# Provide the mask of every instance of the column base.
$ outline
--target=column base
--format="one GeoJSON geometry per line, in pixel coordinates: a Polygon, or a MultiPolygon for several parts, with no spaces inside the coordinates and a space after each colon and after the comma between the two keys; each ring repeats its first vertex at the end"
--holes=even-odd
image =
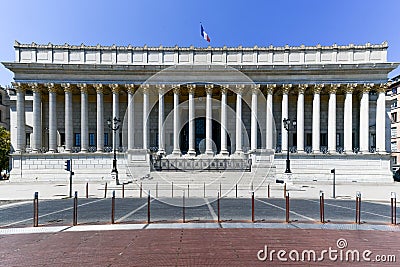
{"type": "Polygon", "coordinates": [[[104,152],[103,149],[99,149],[94,152],[98,154],[100,153],[103,153],[104,152]]]}
{"type": "Polygon", "coordinates": [[[83,149],[85,150],[82,150],[78,153],[87,153],[87,149],[83,149]]]}
{"type": "Polygon", "coordinates": [[[164,156],[165,154],[165,153],[164,149],[161,149],[157,151],[157,155],[164,156]]]}
{"type": "Polygon", "coordinates": [[[229,157],[229,152],[226,150],[221,150],[219,154],[218,155],[218,156],[225,157],[229,157]]]}
{"type": "Polygon", "coordinates": [[[187,155],[191,157],[195,157],[196,156],[196,152],[193,150],[189,150],[187,153],[187,155]]]}
{"type": "Polygon", "coordinates": [[[57,152],[54,150],[50,150],[45,153],[47,154],[53,154],[57,152]]]}
{"type": "Polygon", "coordinates": [[[208,152],[206,149],[205,154],[205,155],[210,156],[214,156],[214,152],[212,150],[208,150],[208,152]]]}

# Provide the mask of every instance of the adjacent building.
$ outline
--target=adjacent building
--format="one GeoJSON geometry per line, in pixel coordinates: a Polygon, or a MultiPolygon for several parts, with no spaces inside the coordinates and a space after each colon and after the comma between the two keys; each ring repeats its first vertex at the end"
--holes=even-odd
{"type": "Polygon", "coordinates": [[[92,46],[20,44],[15,42],[15,61],[2,63],[15,74],[10,99],[10,125],[13,150],[11,156],[12,165],[11,176],[22,180],[40,179],[47,180],[66,179],[67,175],[63,169],[65,159],[73,159],[76,179],[110,179],[113,151],[117,150],[118,168],[121,179],[133,179],[153,172],[174,171],[186,171],[203,170],[209,172],[242,170],[251,174],[258,168],[257,176],[274,179],[284,177],[287,151],[290,152],[292,179],[296,181],[330,181],[332,169],[336,169],[336,180],[344,182],[391,182],[390,157],[390,106],[386,104],[387,74],[399,65],[387,61],[387,43],[358,45],[259,47],[178,47],[92,46]],[[296,122],[296,127],[287,130],[284,126],[284,118],[296,122]]]}

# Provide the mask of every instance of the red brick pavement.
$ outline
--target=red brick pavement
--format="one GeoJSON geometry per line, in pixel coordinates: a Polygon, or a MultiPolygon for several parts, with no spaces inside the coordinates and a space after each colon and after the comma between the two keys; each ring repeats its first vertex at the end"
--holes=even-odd
{"type": "Polygon", "coordinates": [[[351,249],[361,251],[368,249],[372,251],[371,260],[377,255],[395,255],[398,262],[400,262],[400,232],[376,231],[319,230],[281,229],[166,229],[148,230],[135,230],[51,233],[4,235],[0,235],[0,266],[285,266],[289,265],[304,266],[399,266],[399,263],[388,263],[366,262],[351,263],[344,261],[330,261],[327,254],[323,262],[297,262],[293,261],[281,262],[276,258],[271,262],[268,258],[265,262],[257,260],[257,252],[267,245],[269,251],[273,249],[278,250],[283,249],[288,252],[294,249],[300,251],[313,249],[319,253],[324,249],[337,249],[336,241],[340,238],[346,239],[348,246],[343,251],[351,249]]]}

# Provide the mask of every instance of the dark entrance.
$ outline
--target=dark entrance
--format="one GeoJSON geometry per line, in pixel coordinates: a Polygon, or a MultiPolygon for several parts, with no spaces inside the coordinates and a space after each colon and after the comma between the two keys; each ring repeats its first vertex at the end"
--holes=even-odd
{"type": "MultiPolygon", "coordinates": [[[[196,155],[200,154],[200,151],[205,151],[205,142],[203,141],[206,137],[206,121],[205,117],[195,118],[195,145],[196,155]]],[[[189,149],[189,123],[187,122],[181,130],[180,135],[180,148],[182,154],[186,154],[189,149]]],[[[221,149],[220,137],[221,133],[221,127],[219,122],[212,120],[212,140],[214,141],[218,154],[221,149]]],[[[231,151],[231,141],[229,135],[227,137],[227,147],[229,154],[231,151]]]]}

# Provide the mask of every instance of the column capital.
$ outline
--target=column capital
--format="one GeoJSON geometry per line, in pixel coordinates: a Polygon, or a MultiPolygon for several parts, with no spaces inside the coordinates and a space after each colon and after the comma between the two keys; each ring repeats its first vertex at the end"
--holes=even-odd
{"type": "Polygon", "coordinates": [[[46,83],[45,85],[47,88],[50,94],[51,93],[57,93],[58,90],[61,86],[59,84],[51,83],[46,83]]]}
{"type": "Polygon", "coordinates": [[[354,90],[357,86],[358,85],[354,83],[354,84],[349,83],[344,87],[344,91],[347,93],[348,93],[352,94],[354,90]]]}
{"type": "Polygon", "coordinates": [[[166,90],[166,85],[164,84],[156,84],[156,86],[155,86],[159,93],[164,93],[166,90]]]}
{"type": "Polygon", "coordinates": [[[207,95],[212,94],[212,91],[214,87],[214,84],[206,84],[205,86],[205,90],[207,95]]]}
{"type": "Polygon", "coordinates": [[[374,83],[365,83],[360,89],[361,93],[367,93],[371,90],[373,89],[374,85],[374,83]]]}
{"type": "Polygon", "coordinates": [[[292,84],[283,84],[282,87],[282,93],[284,94],[288,94],[290,90],[293,86],[292,84]]]}
{"type": "Polygon", "coordinates": [[[189,84],[185,85],[187,86],[189,93],[190,94],[194,94],[195,92],[196,85],[194,84],[189,84]]]}
{"type": "Polygon", "coordinates": [[[228,90],[228,88],[224,86],[221,86],[220,89],[221,94],[227,94],[228,90]]]}
{"type": "Polygon", "coordinates": [[[61,86],[64,90],[65,93],[72,93],[73,89],[77,86],[76,85],[68,83],[62,83],[61,86]]]}
{"type": "Polygon", "coordinates": [[[143,94],[145,94],[149,93],[150,87],[150,85],[148,84],[142,84],[140,87],[142,91],[143,94]]]}
{"type": "Polygon", "coordinates": [[[274,91],[277,86],[276,84],[267,84],[266,89],[267,87],[267,94],[273,95],[274,91]]]}
{"type": "Polygon", "coordinates": [[[376,85],[376,89],[377,93],[385,93],[390,86],[392,84],[388,83],[380,83],[382,84],[378,84],[376,85]]]}
{"type": "Polygon", "coordinates": [[[260,91],[260,84],[252,84],[251,87],[252,94],[254,94],[258,95],[260,91]]]}
{"type": "Polygon", "coordinates": [[[29,90],[29,88],[28,84],[17,82],[12,82],[13,87],[15,88],[17,92],[25,92],[28,88],[29,90]]]}
{"type": "Polygon", "coordinates": [[[320,94],[321,90],[325,87],[325,84],[314,84],[313,87],[313,93],[316,94],[320,94]]]}
{"type": "Polygon", "coordinates": [[[135,93],[136,85],[134,84],[125,84],[125,86],[127,89],[128,94],[133,94],[135,93]]]}
{"type": "Polygon", "coordinates": [[[336,93],[338,89],[338,87],[339,89],[341,85],[339,84],[330,84],[329,88],[328,90],[329,94],[336,94],[336,93]]]}
{"type": "Polygon", "coordinates": [[[298,92],[298,94],[304,94],[306,89],[310,86],[307,84],[300,84],[297,86],[298,92]]]}
{"type": "Polygon", "coordinates": [[[81,93],[87,94],[88,93],[88,89],[89,85],[85,83],[81,84],[77,84],[77,87],[80,89],[81,93]]]}
{"type": "Polygon", "coordinates": [[[174,94],[180,95],[180,85],[178,84],[176,85],[172,85],[172,89],[174,94]]]}
{"type": "Polygon", "coordinates": [[[95,89],[97,94],[98,93],[103,94],[105,89],[105,86],[102,84],[94,84],[93,86],[95,89]]]}
{"type": "Polygon", "coordinates": [[[44,88],[43,84],[35,83],[32,83],[28,84],[31,90],[36,93],[41,93],[44,88]]]}
{"type": "Polygon", "coordinates": [[[119,93],[121,90],[121,86],[118,84],[109,84],[109,88],[110,87],[113,94],[119,94],[119,93]]]}
{"type": "Polygon", "coordinates": [[[245,85],[243,84],[236,84],[236,94],[238,94],[242,95],[244,91],[245,87],[245,85]]]}

